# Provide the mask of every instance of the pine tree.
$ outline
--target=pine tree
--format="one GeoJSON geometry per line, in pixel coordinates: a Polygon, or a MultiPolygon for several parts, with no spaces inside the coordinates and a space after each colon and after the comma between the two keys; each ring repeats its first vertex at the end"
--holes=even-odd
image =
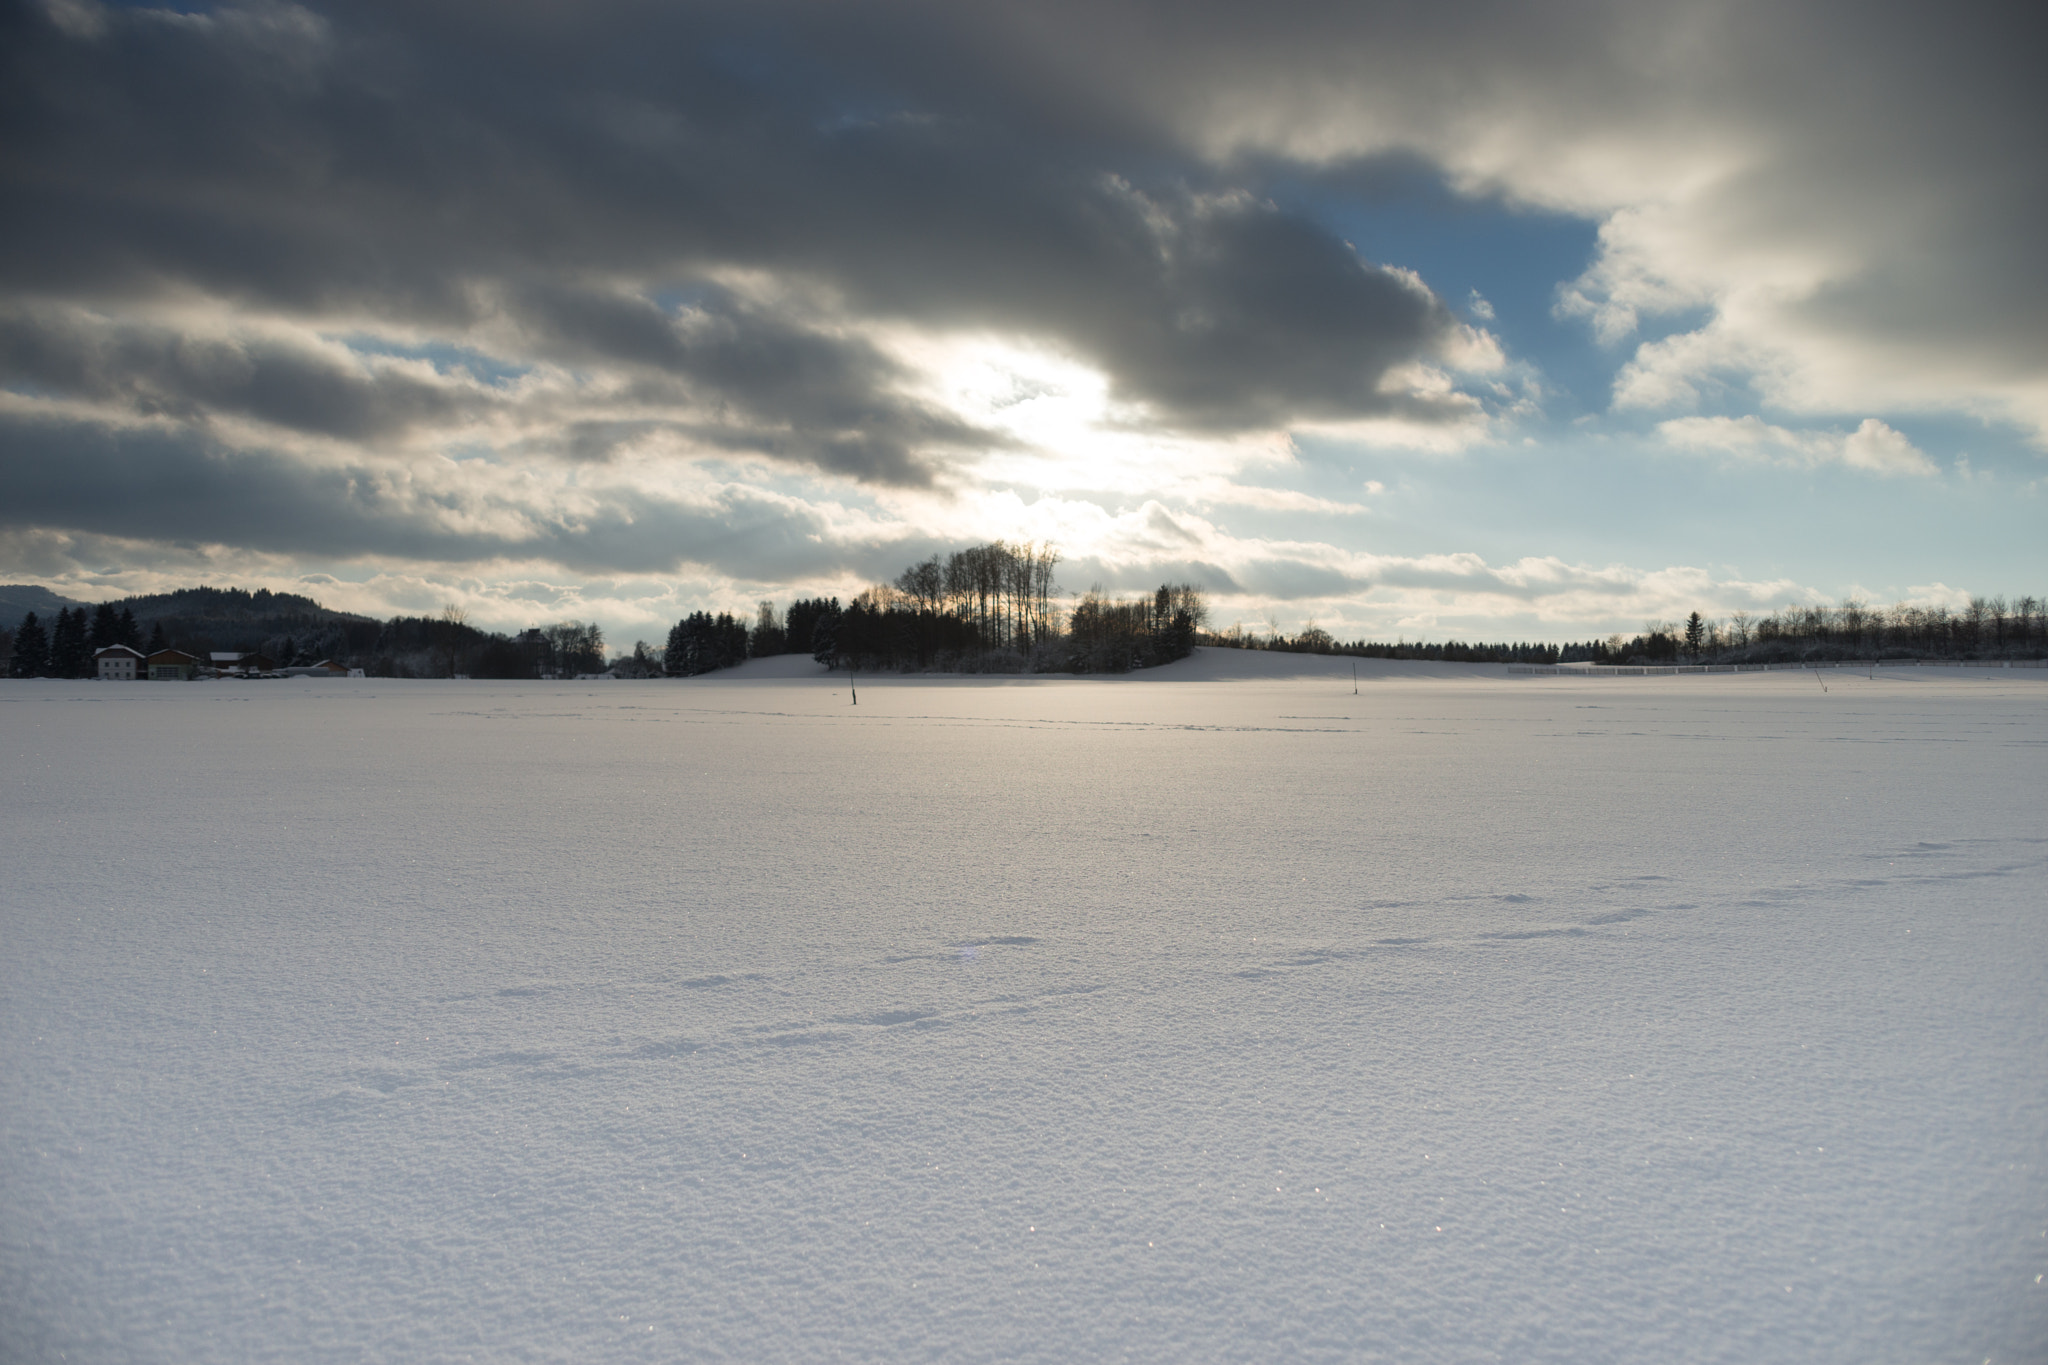
{"type": "Polygon", "coordinates": [[[145,649],[145,653],[151,655],[170,648],[160,620],[153,623],[149,639],[145,649]]]}
{"type": "Polygon", "coordinates": [[[80,678],[88,676],[92,655],[87,644],[87,619],[85,610],[82,606],[75,611],[61,608],[51,636],[49,671],[58,678],[80,678]]]}
{"type": "Polygon", "coordinates": [[[103,601],[96,609],[93,616],[87,641],[88,653],[94,653],[119,643],[120,629],[119,617],[112,603],[103,601]]]}
{"type": "Polygon", "coordinates": [[[838,635],[842,617],[835,597],[827,608],[814,614],[808,636],[809,646],[815,661],[836,668],[839,655],[838,635]]]}
{"type": "Polygon", "coordinates": [[[835,598],[801,599],[794,601],[787,612],[783,647],[786,652],[812,653],[814,649],[812,634],[814,623],[825,615],[837,616],[840,602],[835,598]]]}
{"type": "Polygon", "coordinates": [[[1684,638],[1686,653],[1696,660],[1703,649],[1705,634],[1704,622],[1700,614],[1696,610],[1688,617],[1684,630],[1684,638]]]}
{"type": "Polygon", "coordinates": [[[36,614],[31,611],[25,617],[16,634],[13,659],[10,669],[11,676],[18,678],[33,678],[46,675],[49,671],[48,644],[45,631],[36,614]]]}
{"type": "Polygon", "coordinates": [[[136,648],[140,639],[139,627],[131,609],[124,604],[119,615],[117,643],[136,648]]]}
{"type": "Polygon", "coordinates": [[[690,643],[690,622],[686,619],[677,622],[669,632],[662,660],[664,674],[674,677],[687,676],[689,671],[687,667],[690,643]]]}

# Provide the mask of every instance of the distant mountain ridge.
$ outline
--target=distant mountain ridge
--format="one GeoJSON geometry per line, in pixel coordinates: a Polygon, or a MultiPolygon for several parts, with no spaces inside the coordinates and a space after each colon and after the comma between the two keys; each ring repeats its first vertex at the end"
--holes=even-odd
{"type": "Polygon", "coordinates": [[[214,622],[251,626],[263,623],[298,624],[375,623],[375,618],[325,607],[315,599],[297,594],[202,586],[115,600],[115,607],[127,606],[139,622],[174,619],[192,622],[214,622]]]}
{"type": "Polygon", "coordinates": [[[13,630],[30,611],[45,619],[54,617],[59,610],[95,604],[61,596],[42,586],[14,584],[0,586],[0,629],[13,630]]]}
{"type": "MultiPolygon", "coordinates": [[[[125,607],[142,623],[168,619],[250,626],[271,622],[297,624],[368,623],[376,618],[327,608],[313,598],[291,593],[202,586],[168,592],[108,599],[116,608],[125,607]]],[[[60,609],[97,606],[97,602],[64,597],[43,586],[0,584],[0,627],[13,628],[27,612],[34,611],[41,617],[54,616],[60,609]]]]}
{"type": "MultiPolygon", "coordinates": [[[[314,599],[299,594],[205,586],[111,600],[111,606],[131,612],[145,640],[158,627],[166,639],[188,650],[278,651],[290,643],[292,653],[305,646],[335,652],[374,639],[383,626],[374,618],[327,608],[314,599]]],[[[67,598],[41,587],[13,585],[0,587],[0,629],[16,629],[28,612],[35,611],[47,631],[62,608],[92,608],[99,605],[67,598]]]]}

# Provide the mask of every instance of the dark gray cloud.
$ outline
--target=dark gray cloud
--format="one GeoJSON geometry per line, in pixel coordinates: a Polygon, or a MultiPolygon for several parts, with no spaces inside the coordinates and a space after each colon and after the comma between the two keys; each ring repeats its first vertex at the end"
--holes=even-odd
{"type": "Polygon", "coordinates": [[[591,492],[571,513],[482,488],[430,484],[388,464],[315,465],[279,452],[226,446],[186,427],[126,427],[0,414],[0,528],[59,526],[99,535],[158,542],[223,543],[271,553],[322,558],[374,557],[452,563],[499,559],[551,561],[584,573],[669,573],[691,563],[744,579],[825,576],[842,570],[848,555],[808,507],[732,486],[710,501],[690,502],[627,489],[591,492]]]}
{"type": "Polygon", "coordinates": [[[432,375],[299,336],[229,335],[112,318],[69,307],[0,307],[0,372],[12,386],[34,393],[114,405],[126,413],[204,423],[217,416],[249,419],[297,432],[372,445],[439,433],[488,416],[524,433],[516,444],[528,457],[603,460],[622,443],[665,431],[713,451],[755,452],[850,476],[901,485],[927,484],[937,452],[1000,447],[1008,440],[901,394],[903,369],[865,340],[807,329],[716,290],[679,312],[664,312],[645,299],[616,292],[553,286],[523,292],[504,313],[531,334],[526,360],[599,371],[606,382],[590,393],[559,386],[536,393],[483,384],[453,360],[432,375]]]}
{"type": "MultiPolygon", "coordinates": [[[[432,4],[335,8],[220,7],[197,19],[133,10],[107,11],[91,37],[16,5],[3,32],[9,213],[0,225],[0,288],[108,305],[195,288],[233,303],[316,317],[366,313],[398,324],[463,329],[505,305],[534,318],[549,344],[691,377],[751,409],[806,397],[816,358],[773,345],[729,346],[698,367],[672,316],[643,295],[734,269],[769,270],[826,287],[856,316],[1023,332],[1087,357],[1165,424],[1213,431],[1317,418],[1435,411],[1381,389],[1384,372],[1444,344],[1452,319],[1427,291],[1362,263],[1325,229],[1233,188],[1100,102],[1096,117],[1066,109],[1031,71],[1004,68],[984,33],[908,8],[878,9],[850,28],[832,7],[595,5],[576,10],[432,4]]],[[[894,437],[794,442],[787,454],[887,482],[921,477],[918,447],[970,436],[908,421],[894,437]]],[[[822,418],[862,418],[864,405],[888,406],[889,367],[842,351],[822,418]]]]}
{"type": "Polygon", "coordinates": [[[196,420],[215,413],[244,417],[300,431],[355,441],[390,439],[417,425],[445,424],[475,413],[485,404],[452,385],[425,382],[405,374],[370,374],[346,358],[308,346],[265,338],[239,339],[191,335],[172,327],[108,321],[66,310],[0,311],[0,374],[37,392],[111,403],[137,414],[196,420]]]}

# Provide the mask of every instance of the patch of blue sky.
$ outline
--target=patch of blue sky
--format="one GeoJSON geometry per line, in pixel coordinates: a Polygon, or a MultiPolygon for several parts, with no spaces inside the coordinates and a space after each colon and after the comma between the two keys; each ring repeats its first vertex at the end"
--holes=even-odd
{"type": "Polygon", "coordinates": [[[2039,480],[2048,475],[2048,452],[2032,441],[2029,433],[2011,423],[1959,415],[1894,415],[1885,419],[1940,464],[1967,458],[1977,471],[1996,469],[2022,481],[2039,480]]]}
{"type": "Polygon", "coordinates": [[[409,344],[369,334],[349,333],[334,338],[359,354],[425,360],[444,373],[465,371],[481,382],[498,387],[508,386],[532,372],[532,366],[502,359],[478,350],[443,341],[409,344]]]}
{"type": "MultiPolygon", "coordinates": [[[[1551,405],[1553,417],[1605,408],[1613,376],[1630,349],[1599,345],[1586,320],[1555,316],[1559,286],[1580,276],[1595,257],[1598,225],[1590,220],[1458,195],[1429,166],[1404,158],[1388,158],[1320,176],[1277,175],[1264,187],[1277,203],[1311,217],[1344,238],[1367,260],[1413,270],[1454,309],[1499,337],[1512,358],[1532,362],[1564,403],[1551,405]],[[1491,318],[1474,313],[1475,294],[1490,306],[1491,318]]],[[[1676,329],[1684,319],[1663,319],[1676,329]]]]}
{"type": "MultiPolygon", "coordinates": [[[[2037,532],[2044,494],[2005,480],[1946,473],[1932,477],[1883,478],[1835,464],[1791,465],[1674,451],[1651,439],[1581,433],[1530,446],[1485,447],[1446,459],[1382,456],[1353,459],[1347,468],[1356,481],[1379,480],[1387,491],[1366,498],[1375,511],[1339,543],[1378,553],[1417,555],[1482,549],[1490,564],[1553,555],[1567,562],[1657,569],[1674,563],[1709,569],[1715,577],[1763,581],[1788,578],[1836,595],[1858,586],[1879,595],[1900,596],[1916,585],[1941,582],[1983,593],[2038,591],[2045,566],[2037,532]]],[[[1234,532],[1251,524],[1235,512],[1223,519],[1234,532]]]]}

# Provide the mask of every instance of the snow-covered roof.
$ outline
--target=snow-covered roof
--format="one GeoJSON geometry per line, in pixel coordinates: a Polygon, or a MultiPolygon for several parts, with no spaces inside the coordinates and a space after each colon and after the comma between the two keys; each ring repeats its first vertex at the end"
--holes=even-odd
{"type": "Polygon", "coordinates": [[[101,659],[125,655],[139,660],[145,657],[141,652],[125,645],[117,644],[99,650],[94,654],[95,659],[101,659]]]}

